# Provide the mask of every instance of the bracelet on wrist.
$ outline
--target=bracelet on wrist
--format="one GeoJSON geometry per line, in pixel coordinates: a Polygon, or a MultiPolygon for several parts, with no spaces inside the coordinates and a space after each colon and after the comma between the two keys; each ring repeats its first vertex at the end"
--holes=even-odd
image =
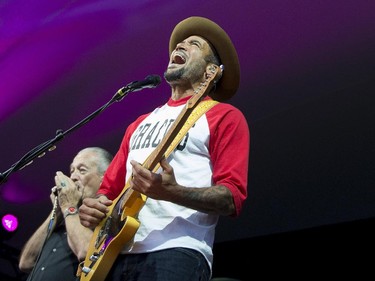
{"type": "Polygon", "coordinates": [[[65,209],[64,214],[64,220],[67,216],[71,215],[75,215],[78,214],[78,208],[74,206],[70,206],[72,207],[67,207],[69,208],[65,209]]]}

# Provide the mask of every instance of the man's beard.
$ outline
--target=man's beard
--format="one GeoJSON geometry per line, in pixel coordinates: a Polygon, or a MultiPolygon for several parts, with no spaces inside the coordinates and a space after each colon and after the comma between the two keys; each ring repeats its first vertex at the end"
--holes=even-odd
{"type": "Polygon", "coordinates": [[[180,68],[180,69],[172,71],[169,71],[169,73],[167,69],[164,73],[164,77],[167,82],[169,83],[177,81],[179,81],[183,76],[185,68],[180,68]]]}
{"type": "Polygon", "coordinates": [[[192,84],[196,82],[201,80],[202,76],[205,71],[205,62],[201,63],[197,63],[192,66],[188,67],[182,67],[176,70],[168,71],[167,69],[164,73],[164,77],[165,79],[168,83],[172,83],[178,81],[184,81],[184,80],[188,81],[192,84]]]}

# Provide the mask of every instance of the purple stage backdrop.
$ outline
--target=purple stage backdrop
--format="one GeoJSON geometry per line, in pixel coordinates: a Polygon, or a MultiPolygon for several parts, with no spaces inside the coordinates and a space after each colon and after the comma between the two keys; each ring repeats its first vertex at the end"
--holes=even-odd
{"type": "MultiPolygon", "coordinates": [[[[54,138],[57,130],[65,132],[110,100],[117,90],[133,81],[140,80],[151,74],[163,75],[168,62],[168,44],[171,31],[180,20],[193,15],[205,16],[217,22],[229,33],[238,51],[241,67],[241,82],[238,94],[229,102],[242,109],[249,123],[251,132],[251,149],[249,179],[249,199],[239,219],[223,218],[217,231],[217,242],[265,235],[366,218],[375,217],[374,166],[374,134],[375,14],[375,1],[352,0],[315,1],[237,0],[195,1],[150,0],[30,1],[22,0],[0,1],[0,172],[5,173],[28,152],[39,145],[54,138]]],[[[163,80],[157,88],[131,93],[121,101],[113,104],[91,121],[66,135],[57,144],[57,148],[21,170],[11,173],[5,182],[0,185],[0,214],[12,213],[18,216],[19,229],[6,243],[19,250],[39,224],[46,218],[52,207],[49,196],[57,169],[68,173],[71,159],[79,149],[88,146],[103,146],[115,154],[127,125],[137,116],[150,110],[166,101],[170,93],[169,85],[163,80]]]]}

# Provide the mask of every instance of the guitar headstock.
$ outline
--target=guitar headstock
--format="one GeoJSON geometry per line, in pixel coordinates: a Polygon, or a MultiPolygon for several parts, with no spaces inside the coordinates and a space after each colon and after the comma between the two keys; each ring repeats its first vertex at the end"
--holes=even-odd
{"type": "Polygon", "coordinates": [[[196,104],[196,102],[208,94],[211,90],[214,85],[218,82],[221,77],[222,73],[222,68],[217,66],[217,65],[212,64],[208,66],[208,68],[207,77],[205,81],[201,83],[199,87],[194,91],[194,95],[191,97],[187,103],[187,107],[189,108],[196,104]]]}

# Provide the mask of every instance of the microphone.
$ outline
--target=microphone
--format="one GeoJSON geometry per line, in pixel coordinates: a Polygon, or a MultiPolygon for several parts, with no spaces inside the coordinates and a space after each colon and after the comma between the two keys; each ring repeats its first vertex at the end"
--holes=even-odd
{"type": "Polygon", "coordinates": [[[114,100],[119,101],[123,99],[129,92],[132,92],[139,91],[145,88],[154,88],[160,84],[161,80],[160,76],[156,75],[148,75],[144,80],[138,81],[134,81],[123,87],[117,91],[117,92],[113,98],[114,100]]]}
{"type": "Polygon", "coordinates": [[[125,88],[133,92],[141,90],[145,88],[154,88],[160,84],[161,83],[161,79],[160,76],[156,75],[149,75],[143,80],[139,81],[135,81],[128,84],[125,88]]]}

